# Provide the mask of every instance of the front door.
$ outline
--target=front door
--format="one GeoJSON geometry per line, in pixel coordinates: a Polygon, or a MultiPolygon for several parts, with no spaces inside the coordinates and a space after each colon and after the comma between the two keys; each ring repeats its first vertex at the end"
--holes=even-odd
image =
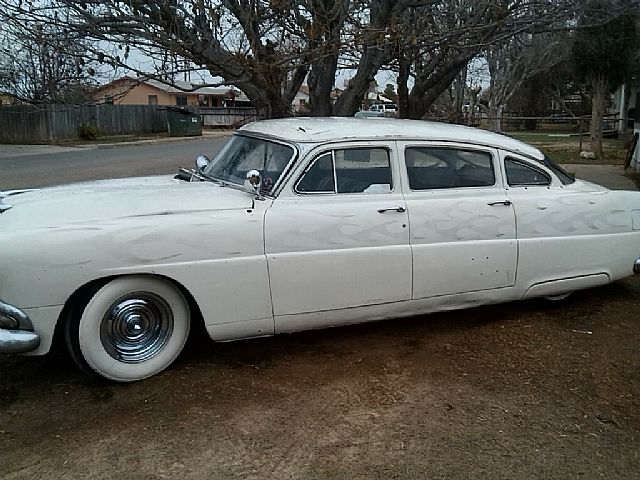
{"type": "Polygon", "coordinates": [[[411,232],[410,239],[413,255],[413,298],[417,299],[513,286],[515,282],[517,259],[516,227],[514,210],[501,183],[496,151],[489,148],[462,145],[398,142],[399,149],[404,153],[405,166],[403,178],[411,232]]]}
{"type": "Polygon", "coordinates": [[[313,152],[265,214],[265,245],[276,325],[278,330],[278,317],[408,300],[411,296],[411,256],[406,206],[399,184],[393,142],[344,147],[339,146],[313,152]]]}

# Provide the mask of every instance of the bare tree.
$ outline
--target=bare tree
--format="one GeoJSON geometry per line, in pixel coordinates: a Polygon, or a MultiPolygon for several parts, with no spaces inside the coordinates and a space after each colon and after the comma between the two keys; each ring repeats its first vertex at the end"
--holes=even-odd
{"type": "Polygon", "coordinates": [[[114,68],[123,68],[137,75],[171,83],[181,71],[198,66],[223,79],[223,83],[234,85],[245,93],[256,107],[267,117],[280,117],[288,115],[291,102],[308,72],[308,42],[301,36],[300,21],[308,22],[309,16],[303,7],[291,1],[272,2],[260,0],[195,0],[107,1],[43,0],[29,5],[19,0],[10,0],[0,17],[18,19],[26,28],[33,21],[56,23],[75,35],[91,39],[86,55],[114,68]],[[65,19],[51,18],[50,11],[65,12],[65,19]],[[135,62],[133,52],[139,58],[144,58],[147,62],[135,62]]]}
{"type": "Polygon", "coordinates": [[[43,22],[62,27],[71,37],[92,39],[84,54],[113,68],[125,68],[138,75],[171,83],[181,71],[199,67],[243,91],[265,117],[288,116],[293,98],[307,77],[310,88],[311,114],[353,115],[361,106],[368,86],[381,68],[395,67],[399,73],[398,95],[401,115],[417,118],[424,117],[430,105],[451,83],[468,62],[487,46],[521,33],[566,26],[568,18],[573,18],[582,0],[208,0],[6,0],[0,19],[10,18],[27,28],[34,22],[43,22]],[[329,101],[337,70],[350,67],[355,73],[333,107],[329,101]],[[146,63],[133,61],[135,57],[148,59],[146,63]]]}
{"type": "Polygon", "coordinates": [[[490,76],[490,84],[487,94],[487,104],[481,107],[490,119],[491,130],[501,132],[501,122],[503,111],[507,103],[527,80],[540,72],[552,69],[556,65],[569,59],[567,36],[562,33],[551,33],[532,35],[524,33],[513,37],[504,42],[487,48],[484,55],[490,76]]]}
{"type": "Polygon", "coordinates": [[[9,19],[2,24],[0,32],[0,90],[24,102],[35,104],[54,103],[83,103],[88,99],[90,79],[94,71],[93,67],[87,64],[83,57],[85,52],[82,39],[75,38],[49,22],[38,22],[30,24],[28,28],[23,28],[20,22],[9,19]]]}
{"type": "MultiPolygon", "coordinates": [[[[597,158],[602,158],[602,129],[606,99],[610,89],[619,86],[629,75],[630,68],[633,64],[632,58],[636,52],[638,36],[633,16],[622,16],[603,24],[583,29],[577,32],[573,50],[573,55],[577,71],[590,87],[592,95],[592,114],[590,130],[590,137],[591,149],[595,154],[597,158]]],[[[580,21],[589,22],[589,18],[586,14],[580,21]]]]}

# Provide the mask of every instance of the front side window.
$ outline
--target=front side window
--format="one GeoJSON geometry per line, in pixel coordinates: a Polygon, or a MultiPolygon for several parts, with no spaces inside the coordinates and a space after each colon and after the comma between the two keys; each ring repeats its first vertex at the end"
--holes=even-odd
{"type": "Polygon", "coordinates": [[[335,193],[335,181],[333,163],[333,154],[329,152],[317,158],[306,172],[297,185],[296,190],[300,193],[335,193]]]}
{"type": "Polygon", "coordinates": [[[440,189],[449,188],[492,186],[496,183],[491,153],[455,148],[431,147],[410,147],[405,150],[405,159],[410,188],[414,190],[440,189]]]}
{"type": "Polygon", "coordinates": [[[247,172],[254,169],[260,171],[262,178],[262,192],[267,194],[271,192],[294,155],[295,151],[291,146],[256,138],[239,135],[234,135],[204,170],[205,174],[218,180],[238,185],[243,185],[247,172]]]}
{"type": "Polygon", "coordinates": [[[505,161],[505,169],[507,180],[509,186],[546,186],[551,184],[551,177],[545,172],[528,164],[508,157],[505,161]]]}
{"type": "Polygon", "coordinates": [[[354,148],[352,149],[340,149],[325,153],[315,159],[297,183],[295,190],[299,193],[384,193],[392,191],[392,180],[389,154],[388,150],[381,148],[354,148]]]}

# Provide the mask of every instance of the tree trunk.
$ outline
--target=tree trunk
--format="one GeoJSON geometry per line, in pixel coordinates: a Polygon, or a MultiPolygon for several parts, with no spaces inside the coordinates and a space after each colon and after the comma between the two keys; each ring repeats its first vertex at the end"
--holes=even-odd
{"type": "Polygon", "coordinates": [[[391,59],[393,51],[386,46],[380,46],[379,32],[384,31],[389,24],[393,15],[398,0],[370,0],[368,4],[370,9],[370,32],[365,35],[363,50],[356,72],[345,90],[340,96],[333,107],[333,114],[339,116],[353,116],[360,108],[367,93],[368,89],[379,69],[391,59]]]}
{"type": "Polygon", "coordinates": [[[338,116],[352,116],[357,112],[361,105],[369,87],[380,67],[386,63],[388,59],[388,55],[382,50],[376,47],[368,47],[363,54],[361,58],[355,75],[349,82],[347,87],[337,100],[334,106],[333,113],[338,116]]]}
{"type": "Polygon", "coordinates": [[[308,78],[310,111],[311,115],[318,116],[330,116],[332,112],[332,106],[331,93],[334,87],[341,42],[341,34],[349,9],[350,1],[322,0],[315,0],[311,5],[312,25],[309,29],[310,33],[309,44],[312,54],[312,60],[308,78]]]}
{"type": "Polygon", "coordinates": [[[410,118],[409,103],[409,92],[407,83],[409,78],[410,70],[408,62],[404,55],[400,54],[398,57],[399,73],[397,80],[398,106],[398,118],[410,118]]]}
{"type": "Polygon", "coordinates": [[[477,53],[477,49],[469,50],[458,53],[455,57],[439,61],[428,71],[424,72],[424,75],[419,75],[415,82],[410,94],[410,118],[421,119],[426,119],[428,115],[428,111],[431,106],[444,91],[448,88],[459,73],[468,63],[471,58],[477,53]]]}
{"type": "Polygon", "coordinates": [[[329,55],[313,63],[308,78],[309,94],[310,114],[313,116],[330,116],[332,112],[331,92],[334,84],[338,60],[338,55],[329,55]]]}
{"type": "Polygon", "coordinates": [[[608,81],[602,76],[594,78],[590,83],[592,87],[592,110],[590,134],[590,138],[591,150],[595,155],[597,159],[603,158],[602,141],[602,135],[606,96],[608,89],[608,81]]]}
{"type": "Polygon", "coordinates": [[[456,78],[454,85],[455,97],[455,104],[454,108],[455,118],[455,124],[463,124],[464,122],[463,111],[464,97],[466,86],[467,75],[467,71],[468,63],[460,72],[456,78]]]}
{"type": "Polygon", "coordinates": [[[490,128],[492,132],[498,133],[502,133],[501,122],[502,106],[492,106],[489,108],[490,124],[490,128]]]}
{"type": "Polygon", "coordinates": [[[274,82],[265,82],[265,77],[259,76],[252,76],[251,79],[245,82],[236,82],[235,86],[239,88],[249,99],[258,112],[260,119],[279,118],[284,118],[290,116],[290,103],[286,103],[279,86],[281,84],[274,82]]]}
{"type": "Polygon", "coordinates": [[[628,113],[630,105],[630,98],[631,86],[628,80],[622,85],[623,91],[623,96],[622,100],[621,105],[620,125],[618,127],[620,133],[624,134],[627,129],[628,117],[628,113]]]}

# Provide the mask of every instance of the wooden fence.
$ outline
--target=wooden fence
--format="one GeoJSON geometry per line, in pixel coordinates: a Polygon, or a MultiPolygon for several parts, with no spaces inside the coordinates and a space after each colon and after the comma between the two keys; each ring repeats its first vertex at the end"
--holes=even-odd
{"type": "Polygon", "coordinates": [[[121,135],[158,133],[167,131],[167,116],[165,108],[156,106],[140,105],[46,105],[40,106],[23,105],[19,106],[0,106],[0,143],[20,144],[25,143],[44,143],[80,139],[82,132],[96,131],[100,135],[121,135]]]}
{"type": "Polygon", "coordinates": [[[239,127],[247,123],[254,121],[258,119],[258,114],[256,109],[243,107],[217,108],[207,108],[201,107],[196,111],[201,115],[203,126],[208,127],[208,126],[215,127],[223,126],[228,127],[239,127]]]}
{"type": "MultiPolygon", "coordinates": [[[[82,139],[82,133],[94,131],[101,136],[150,134],[167,132],[167,106],[147,105],[52,105],[34,106],[30,105],[10,106],[0,106],[0,144],[34,144],[82,139]]],[[[252,108],[208,108],[188,107],[192,113],[200,114],[203,126],[213,126],[236,127],[257,119],[257,111],[252,108]]]]}

